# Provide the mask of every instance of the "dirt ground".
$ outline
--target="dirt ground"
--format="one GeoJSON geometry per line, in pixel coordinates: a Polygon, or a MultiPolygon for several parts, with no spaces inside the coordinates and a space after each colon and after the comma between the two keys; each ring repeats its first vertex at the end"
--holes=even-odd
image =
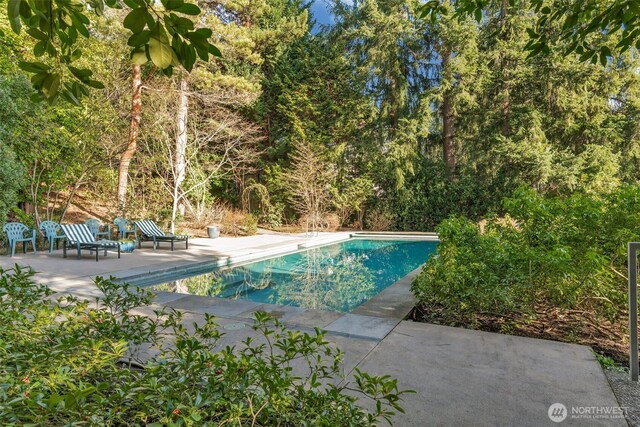
{"type": "Polygon", "coordinates": [[[592,318],[586,313],[571,310],[563,311],[553,308],[541,307],[537,309],[535,318],[512,317],[486,313],[475,316],[473,320],[452,318],[442,307],[434,306],[423,306],[415,308],[411,316],[414,321],[460,327],[514,335],[588,345],[600,354],[610,358],[623,365],[628,364],[628,357],[627,340],[625,332],[626,319],[621,319],[614,323],[592,318]]]}

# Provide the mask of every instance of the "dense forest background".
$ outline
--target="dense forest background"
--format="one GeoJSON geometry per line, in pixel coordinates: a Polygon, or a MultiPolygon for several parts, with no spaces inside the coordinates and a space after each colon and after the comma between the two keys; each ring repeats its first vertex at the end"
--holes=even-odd
{"type": "MultiPolygon", "coordinates": [[[[106,88],[93,90],[80,106],[30,102],[31,84],[17,62],[34,60],[26,35],[11,33],[5,11],[0,12],[0,174],[3,190],[0,202],[0,216],[33,221],[48,219],[64,221],[68,206],[77,202],[101,206],[106,216],[147,217],[199,227],[224,220],[223,215],[244,223],[257,221],[272,228],[309,221],[305,195],[315,194],[314,217],[323,229],[344,226],[399,230],[430,230],[453,213],[476,221],[490,213],[504,214],[503,199],[525,186],[543,195],[607,194],[626,184],[636,184],[640,165],[639,122],[640,61],[636,48],[612,55],[605,66],[580,61],[578,54],[564,55],[561,41],[548,54],[526,59],[527,30],[535,18],[529,9],[505,2],[490,3],[480,21],[442,17],[433,21],[419,18],[419,1],[379,0],[329,3],[334,25],[318,25],[308,3],[296,0],[200,1],[203,12],[198,25],[213,29],[213,40],[223,57],[197,63],[191,73],[177,70],[168,78],[148,63],[140,67],[141,117],[138,146],[130,147],[133,71],[121,11],[111,10],[93,22],[91,37],[82,41],[83,61],[106,88]],[[130,155],[125,203],[118,204],[118,169],[126,153],[130,155]]],[[[617,45],[619,34],[595,34],[601,44],[617,45]]]]}

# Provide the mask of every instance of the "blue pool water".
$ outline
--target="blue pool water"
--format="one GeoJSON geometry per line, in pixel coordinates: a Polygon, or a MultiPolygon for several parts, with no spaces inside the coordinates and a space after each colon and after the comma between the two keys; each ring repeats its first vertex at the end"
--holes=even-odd
{"type": "Polygon", "coordinates": [[[348,312],[371,298],[424,263],[435,250],[437,243],[432,241],[357,239],[352,239],[343,242],[252,263],[228,269],[215,271],[192,277],[177,280],[150,287],[155,290],[246,300],[255,302],[295,306],[327,311],[348,312]]]}

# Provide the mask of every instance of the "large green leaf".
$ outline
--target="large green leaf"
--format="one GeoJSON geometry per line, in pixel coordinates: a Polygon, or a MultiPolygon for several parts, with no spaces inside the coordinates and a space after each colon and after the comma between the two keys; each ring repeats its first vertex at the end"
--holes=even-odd
{"type": "Polygon", "coordinates": [[[194,29],[194,25],[192,21],[188,18],[180,17],[172,13],[169,17],[165,17],[165,22],[168,20],[171,25],[180,33],[183,34],[194,29]]]}
{"type": "Polygon", "coordinates": [[[86,26],[81,18],[84,15],[78,14],[72,14],[71,17],[73,24],[73,28],[74,28],[81,34],[86,38],[90,37],[89,36],[89,32],[86,26]]]}
{"type": "Polygon", "coordinates": [[[81,69],[71,66],[67,67],[75,77],[79,80],[83,82],[89,81],[89,80],[93,73],[91,70],[87,69],[81,69]]]}
{"type": "Polygon", "coordinates": [[[61,78],[60,74],[56,73],[52,73],[47,75],[42,83],[42,91],[46,97],[50,99],[54,97],[58,94],[60,88],[61,78]]]}
{"type": "Polygon", "coordinates": [[[200,8],[194,4],[186,3],[180,7],[175,9],[175,11],[188,15],[196,16],[200,14],[201,12],[200,8]]]}
{"type": "Polygon", "coordinates": [[[89,80],[84,83],[87,85],[95,89],[104,89],[105,87],[103,83],[99,81],[95,80],[89,80]]]}
{"type": "Polygon", "coordinates": [[[62,98],[68,102],[72,103],[73,105],[80,106],[81,104],[79,100],[71,90],[67,88],[66,88],[61,91],[61,94],[62,98]]]}
{"type": "Polygon", "coordinates": [[[222,57],[222,55],[219,49],[214,45],[210,45],[209,48],[209,53],[217,57],[222,57]]]}
{"type": "Polygon", "coordinates": [[[135,0],[123,0],[126,5],[133,9],[137,8],[138,7],[142,7],[144,6],[144,2],[143,1],[135,0]]]}
{"type": "Polygon", "coordinates": [[[184,0],[163,0],[162,2],[166,9],[169,10],[175,10],[181,7],[185,4],[184,0]]]}
{"type": "Polygon", "coordinates": [[[209,59],[208,56],[208,48],[204,48],[197,46],[194,42],[194,47],[196,52],[198,56],[201,60],[206,61],[209,59]]]}
{"type": "Polygon", "coordinates": [[[196,60],[196,53],[194,47],[190,46],[185,43],[181,45],[181,56],[182,64],[186,70],[190,72],[192,70],[196,60]]]}
{"type": "Polygon", "coordinates": [[[32,73],[39,73],[43,71],[46,71],[50,69],[50,66],[41,62],[31,62],[19,61],[18,66],[23,70],[32,73]]]}
{"type": "Polygon", "coordinates": [[[169,44],[164,42],[157,38],[151,37],[148,44],[149,48],[149,54],[153,63],[158,67],[162,69],[166,68],[172,64],[173,60],[174,53],[169,44]]]}
{"type": "Polygon", "coordinates": [[[145,8],[136,8],[131,11],[125,18],[123,22],[123,26],[131,30],[135,34],[142,32],[146,24],[146,18],[147,12],[145,8]]]}
{"type": "Polygon", "coordinates": [[[38,40],[44,41],[48,40],[49,36],[43,32],[36,28],[31,28],[26,31],[31,37],[32,37],[38,40]]]}
{"type": "Polygon", "coordinates": [[[133,64],[140,65],[144,65],[148,60],[147,54],[146,53],[144,47],[136,50],[132,52],[131,57],[133,64]]]}
{"type": "Polygon", "coordinates": [[[145,30],[139,33],[135,34],[134,34],[128,39],[127,43],[129,46],[136,47],[142,46],[148,43],[150,36],[151,32],[147,30],[145,30]]]}
{"type": "Polygon", "coordinates": [[[8,14],[9,19],[12,30],[17,33],[20,31],[21,27],[20,16],[20,12],[21,0],[9,0],[7,8],[8,14]]]}
{"type": "Polygon", "coordinates": [[[44,41],[40,41],[34,45],[33,52],[35,57],[39,57],[43,56],[46,50],[46,45],[48,44],[44,41]]]}
{"type": "Polygon", "coordinates": [[[200,28],[196,30],[195,29],[194,33],[205,38],[209,38],[211,37],[213,33],[211,29],[207,28],[200,28]]]}

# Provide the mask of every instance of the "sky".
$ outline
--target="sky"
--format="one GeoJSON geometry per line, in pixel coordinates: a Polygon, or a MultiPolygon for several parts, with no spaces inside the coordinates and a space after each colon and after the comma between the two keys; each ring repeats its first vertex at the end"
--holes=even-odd
{"type": "MultiPolygon", "coordinates": [[[[334,23],[333,18],[330,12],[329,12],[327,3],[323,0],[313,0],[311,7],[311,11],[316,22],[316,27],[324,25],[330,25],[334,23]]],[[[314,28],[314,30],[318,30],[318,28],[314,28]]]]}

